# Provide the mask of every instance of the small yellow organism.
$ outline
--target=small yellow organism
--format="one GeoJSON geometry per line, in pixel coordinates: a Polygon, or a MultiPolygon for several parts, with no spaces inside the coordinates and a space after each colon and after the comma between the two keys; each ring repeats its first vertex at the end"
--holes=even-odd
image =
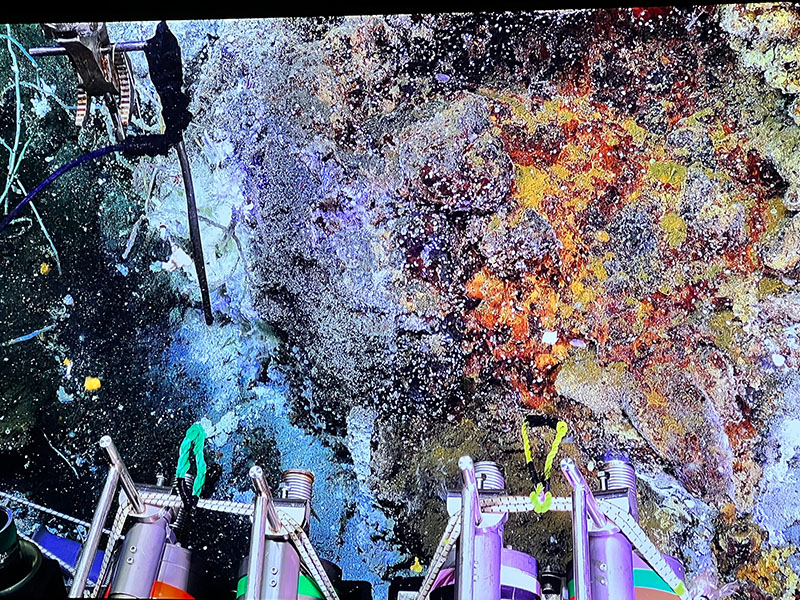
{"type": "Polygon", "coordinates": [[[94,391],[100,389],[101,385],[100,379],[96,377],[86,376],[84,386],[86,390],[90,391],[94,391]]]}
{"type": "Polygon", "coordinates": [[[605,242],[609,241],[610,237],[608,233],[604,230],[600,230],[596,234],[597,239],[601,242],[605,242]]]}
{"type": "Polygon", "coordinates": [[[39,270],[42,275],[46,275],[50,272],[51,268],[49,264],[43,261],[40,265],[39,270]]]}
{"type": "Polygon", "coordinates": [[[72,362],[69,358],[65,358],[63,362],[63,363],[65,366],[69,366],[73,363],[72,362]]]}
{"type": "Polygon", "coordinates": [[[418,557],[417,558],[415,555],[413,564],[410,566],[410,570],[414,572],[415,573],[421,573],[423,569],[418,557]]]}

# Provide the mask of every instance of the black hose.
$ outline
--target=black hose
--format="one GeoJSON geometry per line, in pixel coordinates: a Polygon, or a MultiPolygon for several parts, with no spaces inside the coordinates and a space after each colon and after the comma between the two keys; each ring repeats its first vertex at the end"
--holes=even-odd
{"type": "Polygon", "coordinates": [[[194,191],[189,162],[182,137],[175,145],[181,167],[186,194],[188,220],[189,226],[190,240],[192,247],[192,256],[196,269],[201,294],[203,311],[207,325],[212,325],[214,320],[212,312],[201,239],[194,191]]]}
{"type": "Polygon", "coordinates": [[[183,545],[186,545],[194,514],[195,508],[199,499],[191,494],[185,478],[178,478],[176,484],[177,489],[182,501],[183,505],[179,510],[173,530],[177,541],[183,545]]]}

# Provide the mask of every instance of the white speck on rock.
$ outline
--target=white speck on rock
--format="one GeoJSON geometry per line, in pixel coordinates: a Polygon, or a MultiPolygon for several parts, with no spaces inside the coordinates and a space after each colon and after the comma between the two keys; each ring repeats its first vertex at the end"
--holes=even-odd
{"type": "Polygon", "coordinates": [[[558,334],[554,331],[545,331],[542,336],[542,342],[546,344],[553,345],[558,341],[558,334]]]}

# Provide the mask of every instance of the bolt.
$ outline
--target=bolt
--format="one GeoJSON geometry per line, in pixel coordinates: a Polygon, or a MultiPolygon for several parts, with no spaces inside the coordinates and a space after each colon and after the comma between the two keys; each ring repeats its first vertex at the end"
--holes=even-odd
{"type": "Polygon", "coordinates": [[[130,552],[133,553],[135,553],[137,549],[136,546],[131,546],[130,548],[130,552]]]}
{"type": "Polygon", "coordinates": [[[270,586],[272,587],[276,587],[277,583],[277,580],[273,579],[271,579],[270,582],[270,586]]]}
{"type": "Polygon", "coordinates": [[[133,564],[134,562],[134,558],[132,557],[128,557],[126,560],[127,564],[133,564]]]}

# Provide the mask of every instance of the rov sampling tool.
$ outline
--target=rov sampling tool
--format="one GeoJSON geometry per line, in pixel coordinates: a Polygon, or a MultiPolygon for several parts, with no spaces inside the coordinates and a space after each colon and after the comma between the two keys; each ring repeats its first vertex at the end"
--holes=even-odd
{"type": "Polygon", "coordinates": [[[92,151],[59,168],[23,198],[0,222],[0,234],[42,190],[63,174],[86,162],[114,152],[121,152],[129,157],[165,155],[174,147],[179,160],[187,201],[187,212],[193,261],[196,269],[205,321],[211,326],[213,318],[201,241],[194,188],[188,157],[183,139],[183,132],[191,121],[193,115],[188,111],[189,99],[183,89],[183,77],[180,45],[164,21],[157,26],[155,35],[145,42],[110,43],[105,23],[63,23],[42,25],[46,34],[56,39],[60,46],[51,48],[34,48],[30,50],[30,56],[69,56],[78,77],[78,107],[76,115],[76,125],[82,128],[94,97],[103,98],[110,112],[116,144],[92,151]],[[164,124],[163,133],[127,136],[127,129],[136,94],[127,51],[144,51],[147,58],[151,80],[161,100],[161,114],[164,124]]]}
{"type": "MultiPolygon", "coordinates": [[[[309,538],[309,519],[311,514],[313,473],[303,470],[291,469],[284,472],[280,497],[273,497],[261,467],[253,465],[248,474],[256,496],[251,503],[200,498],[206,467],[202,459],[202,435],[193,438],[191,428],[182,446],[177,470],[171,486],[163,475],[157,476],[155,485],[134,483],[110,436],[104,436],[99,443],[108,456],[110,467],[85,539],[76,562],[57,558],[63,551],[63,539],[51,534],[34,542],[20,542],[24,551],[22,558],[11,552],[0,555],[0,596],[29,597],[41,589],[40,597],[65,597],[64,583],[58,568],[59,564],[67,580],[71,579],[69,597],[150,598],[186,598],[219,597],[219,592],[208,585],[209,573],[219,567],[207,563],[188,543],[193,520],[202,512],[209,511],[251,520],[249,547],[230,586],[229,598],[277,600],[337,600],[341,598],[367,600],[372,596],[368,583],[343,581],[339,566],[319,558],[309,538]],[[39,574],[35,588],[23,587],[15,578],[2,577],[25,562],[31,572],[39,568],[43,551],[54,558],[45,577],[39,574]],[[119,501],[109,529],[105,529],[116,497],[119,501]],[[196,474],[189,473],[188,465],[192,452],[196,460],[196,474]],[[107,533],[105,551],[99,551],[101,539],[107,533]]],[[[6,538],[7,525],[0,533],[0,543],[6,538]]],[[[5,511],[12,526],[11,511],[5,511]]]]}

